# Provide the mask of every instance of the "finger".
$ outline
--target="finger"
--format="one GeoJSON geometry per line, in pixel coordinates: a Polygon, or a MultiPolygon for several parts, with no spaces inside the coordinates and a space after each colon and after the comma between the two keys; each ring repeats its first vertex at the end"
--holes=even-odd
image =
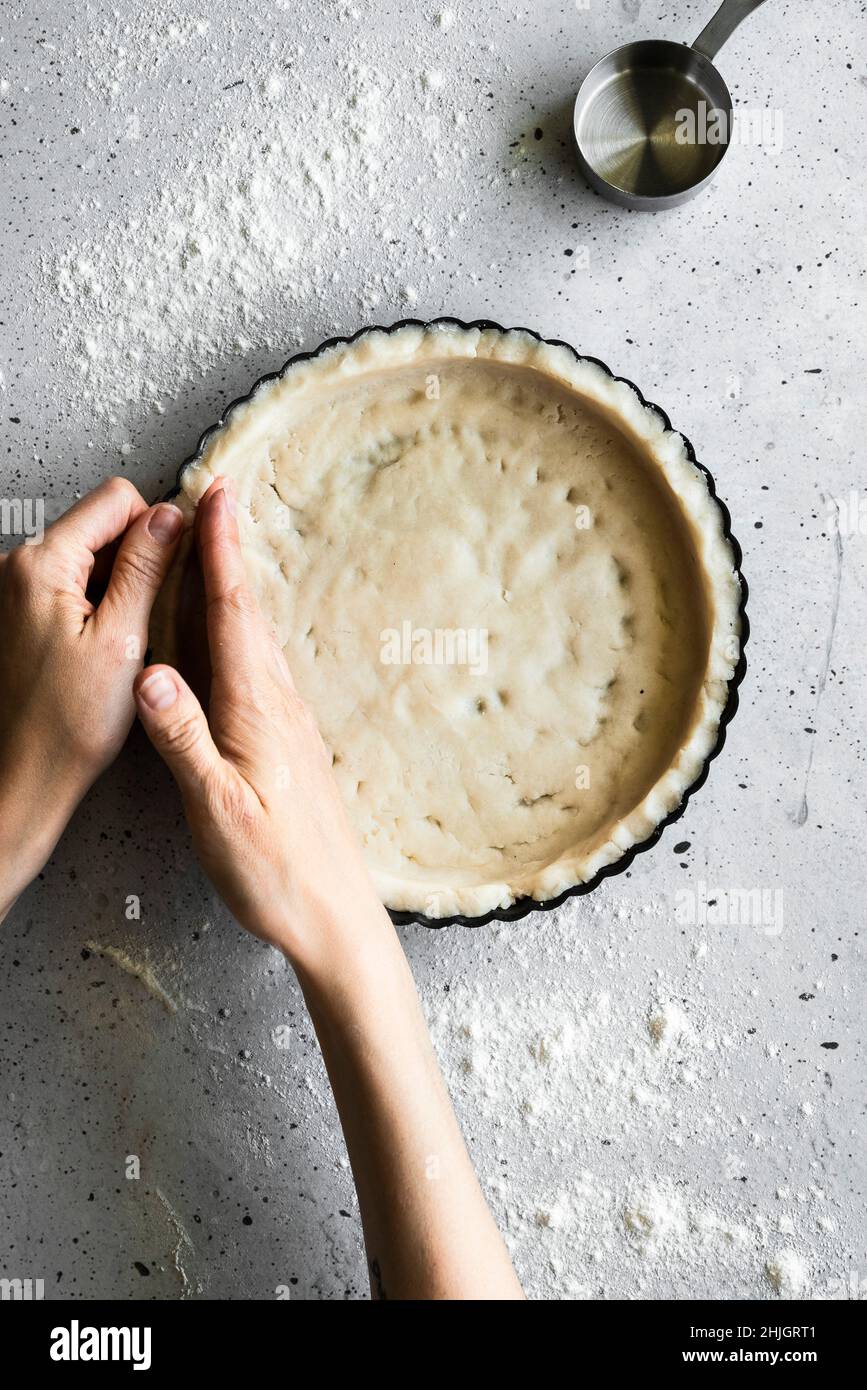
{"type": "MultiPolygon", "coordinates": [[[[249,648],[254,655],[283,684],[294,690],[294,680],[273,625],[261,611],[246,579],[246,569],[238,540],[238,552],[241,557],[241,589],[235,588],[234,597],[234,606],[241,609],[241,616],[246,617],[245,631],[250,639],[249,648]],[[249,614],[250,609],[256,609],[255,621],[249,614]]],[[[221,489],[227,493],[230,521],[235,519],[233,486],[231,481],[222,476],[215,479],[203,495],[203,500],[214,498],[221,489]]],[[[195,513],[195,534],[201,556],[203,518],[207,518],[208,509],[203,510],[201,501],[195,513]]],[[[216,623],[213,611],[214,605],[208,605],[206,591],[206,610],[211,609],[211,623],[216,623]]],[[[205,536],[207,541],[208,528],[212,525],[212,519],[205,519],[205,536]]],[[[204,572],[204,563],[200,560],[200,572],[204,572]]]]}
{"type": "Polygon", "coordinates": [[[108,621],[120,623],[126,632],[133,634],[141,632],[146,626],[154,600],[167,574],[183,529],[183,516],[179,509],[171,504],[161,503],[149,509],[135,520],[119,546],[105,595],[97,611],[96,620],[100,627],[108,621]]]}
{"type": "Polygon", "coordinates": [[[114,477],[106,480],[90,493],[72,506],[66,513],[46,529],[44,543],[49,548],[75,541],[94,554],[123,534],[132,522],[147,509],[147,504],[132,483],[120,477],[114,477]]]}
{"type": "Polygon", "coordinates": [[[198,505],[197,536],[206,596],[208,633],[212,668],[215,679],[228,678],[239,670],[254,671],[261,669],[266,629],[255,597],[248,583],[240,543],[236,515],[234,492],[226,479],[217,479],[198,505]]]}
{"type": "Polygon", "coordinates": [[[184,798],[202,798],[225,771],[223,760],[214,743],[201,705],[179,674],[169,666],[152,666],[139,673],[134,682],[133,689],[139,717],[151,741],[175,777],[184,798]]]}
{"type": "Polygon", "coordinates": [[[218,599],[239,586],[247,583],[246,572],[241,552],[237,518],[237,502],[233,483],[226,478],[219,477],[212,483],[199,502],[196,512],[196,538],[202,563],[208,601],[218,599]]]}

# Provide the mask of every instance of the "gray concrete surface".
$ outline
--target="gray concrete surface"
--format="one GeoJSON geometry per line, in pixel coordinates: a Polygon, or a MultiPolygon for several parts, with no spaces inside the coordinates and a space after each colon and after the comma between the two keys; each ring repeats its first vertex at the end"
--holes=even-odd
{"type": "MultiPolygon", "coordinates": [[[[820,6],[770,0],[719,58],[739,106],[783,113],[782,145],[734,147],[710,190],[685,209],[650,218],[604,205],[574,172],[568,146],[568,107],[584,70],[615,43],[646,34],[690,39],[710,14],[711,4],[470,5],[453,0],[454,25],[435,26],[436,5],[212,4],[208,34],[177,43],[168,27],[204,12],[188,6],[67,5],[5,3],[0,18],[0,371],[0,495],[44,498],[51,516],[107,473],[122,470],[155,497],[223,403],[290,350],[363,323],[352,283],[382,268],[382,298],[368,320],[453,313],[528,325],[600,357],[664,407],[714,473],[744,549],[752,633],[742,707],[706,786],[656,848],[589,898],[500,930],[401,931],[476,1163],[530,1294],[539,1297],[865,1297],[867,1238],[864,1217],[864,593],[867,553],[864,460],[864,191],[857,159],[867,100],[861,5],[851,0],[820,6]],[[274,293],[268,342],[217,343],[207,369],[191,374],[184,354],[160,353],[160,412],[133,400],[110,420],[93,410],[69,336],[76,307],[50,270],[72,241],[109,238],[155,186],[171,187],[179,154],[207,166],[215,128],[249,119],[221,90],[277,62],[280,44],[300,40],[322,90],[338,89],[346,51],[384,77],[420,74],[407,99],[433,100],[426,72],[444,73],[442,100],[466,112],[460,179],[438,178],[429,191],[436,225],[465,214],[434,256],[408,224],[425,161],[398,115],[389,124],[399,262],[370,222],[349,235],[339,266],[326,239],[315,293],[294,289],[290,313],[274,293]],[[703,901],[741,888],[782,894],[779,920],[692,926],[678,912],[684,888],[703,901]],[[159,69],[138,68],[118,95],[109,90],[123,20],[135,26],[128,48],[141,58],[143,22],[152,28],[159,69]],[[647,1022],[667,1008],[663,1045],[647,1022]]],[[[44,1279],[46,1297],[173,1298],[357,1298],[367,1291],[357,1212],[332,1100],[298,990],[282,960],[236,928],[195,865],[173,786],[137,732],[119,762],[87,798],[47,868],[3,926],[0,1070],[0,1274],[44,1279]],[[140,898],[141,920],[126,917],[129,895],[140,898]],[[129,973],[118,952],[153,976],[129,973]]]]}

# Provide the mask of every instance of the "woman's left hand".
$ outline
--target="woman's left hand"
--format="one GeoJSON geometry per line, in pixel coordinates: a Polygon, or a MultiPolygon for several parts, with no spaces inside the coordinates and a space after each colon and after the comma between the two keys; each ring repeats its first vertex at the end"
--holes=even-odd
{"type": "Polygon", "coordinates": [[[143,663],[150,609],[169,567],[184,522],[178,509],[166,503],[149,508],[131,482],[114,477],[99,486],[47,529],[39,544],[24,544],[0,558],[0,796],[0,918],[43,865],[81,797],[122,748],[134,716],[132,683],[143,663]]]}

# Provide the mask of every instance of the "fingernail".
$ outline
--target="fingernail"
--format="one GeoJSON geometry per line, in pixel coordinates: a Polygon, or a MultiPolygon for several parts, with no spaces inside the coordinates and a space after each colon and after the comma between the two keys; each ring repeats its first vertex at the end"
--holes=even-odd
{"type": "Polygon", "coordinates": [[[169,504],[161,504],[152,511],[148,521],[148,530],[151,536],[161,544],[168,544],[176,539],[183,525],[183,516],[178,508],[169,504]]]}
{"type": "Polygon", "coordinates": [[[138,695],[141,699],[151,710],[162,711],[171,707],[176,701],[178,692],[174,682],[162,671],[158,671],[146,679],[138,688],[138,695]]]}
{"type": "Polygon", "coordinates": [[[228,479],[223,479],[223,484],[222,489],[225,501],[229,514],[234,518],[237,513],[237,501],[233,485],[228,479]]]}

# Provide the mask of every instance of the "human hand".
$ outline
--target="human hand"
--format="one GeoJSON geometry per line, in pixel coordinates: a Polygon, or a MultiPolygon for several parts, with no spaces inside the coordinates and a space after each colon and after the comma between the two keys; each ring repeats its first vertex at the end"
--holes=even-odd
{"type": "Polygon", "coordinates": [[[297,973],[325,1059],[355,1175],[374,1296],[396,1298],[522,1298],[521,1289],[478,1185],[443,1084],[411,975],[393,926],[375,893],[312,715],[298,694],[280,648],[247,584],[229,483],[217,478],[198,504],[195,527],[205,591],[211,676],[208,716],[180,674],[166,664],[149,667],[134,682],[139,715],[150,737],[176,777],[201,862],[239,923],[284,951],[297,973]],[[431,1155],[443,1181],[429,1181],[431,1155]]]}
{"type": "Polygon", "coordinates": [[[362,949],[391,927],[370,880],[331,771],[331,763],[312,714],[298,694],[282,652],[247,582],[229,482],[217,479],[200,501],[196,515],[196,535],[204,581],[211,666],[211,686],[207,719],[198,699],[177,671],[166,665],[149,666],[134,682],[140,721],[178,781],[200,861],[237,920],[247,929],[285,951],[295,968],[311,979],[331,972],[335,945],[347,930],[360,933],[355,945],[362,949]],[[373,934],[360,924],[374,922],[373,934]]]}
{"type": "Polygon", "coordinates": [[[183,524],[179,509],[162,503],[150,509],[130,482],[115,477],[103,483],[50,526],[39,544],[22,545],[0,558],[0,629],[4,634],[0,678],[0,916],[41,867],[82,796],[121,749],[134,717],[133,678],[143,663],[151,605],[168,570],[183,524]],[[94,590],[105,585],[101,598],[94,590]]]}

